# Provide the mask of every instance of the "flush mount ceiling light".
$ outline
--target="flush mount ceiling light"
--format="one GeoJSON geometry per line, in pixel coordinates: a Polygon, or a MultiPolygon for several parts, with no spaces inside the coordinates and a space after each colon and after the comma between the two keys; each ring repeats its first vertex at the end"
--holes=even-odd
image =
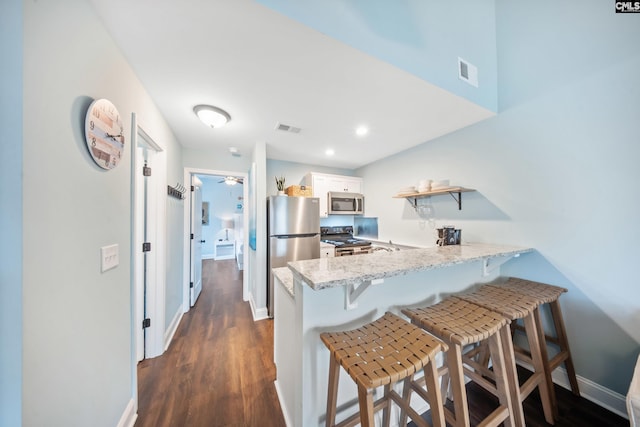
{"type": "Polygon", "coordinates": [[[227,122],[231,120],[230,115],[225,111],[219,108],[213,106],[207,105],[198,105],[193,108],[194,112],[203,123],[208,126],[214,128],[218,128],[224,126],[227,122]]]}
{"type": "Polygon", "coordinates": [[[336,152],[332,149],[330,148],[325,151],[325,155],[329,156],[333,156],[335,153],[336,152]]]}
{"type": "Polygon", "coordinates": [[[356,128],[356,135],[361,136],[363,136],[367,134],[369,130],[368,129],[366,126],[360,126],[356,128]]]}

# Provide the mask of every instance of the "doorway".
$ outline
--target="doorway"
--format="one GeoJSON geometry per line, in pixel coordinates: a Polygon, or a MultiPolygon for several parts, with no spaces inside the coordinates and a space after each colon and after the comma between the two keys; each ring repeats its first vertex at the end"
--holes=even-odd
{"type": "Polygon", "coordinates": [[[162,208],[163,199],[162,194],[163,188],[162,183],[166,181],[166,153],[137,123],[136,114],[132,113],[132,205],[133,209],[131,254],[132,260],[132,274],[133,333],[136,363],[146,358],[161,355],[164,349],[164,300],[165,284],[164,267],[165,259],[160,255],[164,253],[165,234],[158,230],[165,230],[166,218],[165,209],[162,208]]]}
{"type": "MultiPolygon", "coordinates": [[[[188,312],[198,298],[200,285],[196,285],[201,279],[202,259],[214,258],[229,259],[236,259],[241,270],[247,263],[247,251],[243,249],[248,247],[248,233],[237,234],[238,230],[247,223],[248,215],[245,205],[248,195],[248,185],[244,185],[248,174],[243,172],[185,168],[184,173],[184,182],[193,182],[193,177],[203,183],[198,193],[196,186],[192,186],[192,191],[188,191],[186,196],[184,217],[185,229],[185,248],[192,248],[185,252],[183,261],[184,269],[184,283],[183,298],[184,312],[188,312]],[[220,206],[220,200],[214,200],[215,196],[206,190],[207,186],[215,186],[219,188],[228,188],[242,189],[235,192],[229,201],[234,203],[225,203],[224,208],[220,206]],[[203,226],[201,230],[197,230],[197,225],[203,226]],[[200,233],[200,237],[196,238],[196,233],[200,233]]],[[[243,274],[243,299],[248,301],[248,275],[243,274]]]]}

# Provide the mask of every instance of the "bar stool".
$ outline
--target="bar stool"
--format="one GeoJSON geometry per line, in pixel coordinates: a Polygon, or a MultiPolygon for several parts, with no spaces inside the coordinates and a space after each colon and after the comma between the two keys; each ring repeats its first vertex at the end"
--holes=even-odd
{"type": "Polygon", "coordinates": [[[363,427],[374,426],[374,413],[383,408],[383,424],[389,427],[392,400],[419,426],[430,426],[410,405],[410,389],[417,392],[430,404],[433,426],[445,427],[442,398],[438,384],[437,368],[434,363],[436,355],[447,350],[447,345],[396,315],[387,312],[384,316],[357,329],[341,332],[321,333],[320,338],[330,351],[330,362],[326,422],[326,426],[335,426],[338,386],[340,367],[344,368],[357,385],[360,411],[337,425],[343,427],[356,425],[359,421],[363,427]],[[426,382],[426,391],[413,380],[414,374],[423,369],[426,382]],[[384,385],[384,395],[374,403],[372,394],[376,388],[384,385]],[[392,388],[399,381],[405,382],[402,397],[392,388]]]}
{"type": "MultiPolygon", "coordinates": [[[[523,320],[530,351],[530,357],[521,353],[515,353],[516,356],[532,365],[533,369],[532,375],[520,386],[520,398],[523,402],[537,386],[539,391],[542,403],[545,419],[549,424],[553,424],[557,416],[557,407],[554,390],[548,386],[541,349],[544,345],[541,341],[537,320],[540,302],[532,297],[514,292],[504,287],[485,285],[470,293],[457,294],[457,297],[494,311],[509,319],[513,325],[518,318],[523,320]]],[[[513,378],[513,384],[519,384],[517,376],[513,378]]]]}
{"type": "MultiPolygon", "coordinates": [[[[549,304],[551,314],[556,336],[555,337],[545,334],[540,319],[538,319],[538,325],[540,328],[540,335],[545,341],[542,354],[545,367],[545,371],[549,385],[553,388],[551,373],[563,363],[564,363],[573,395],[580,396],[580,393],[566,332],[565,326],[559,301],[559,297],[568,290],[565,288],[519,278],[509,277],[503,282],[495,282],[495,286],[502,286],[514,292],[534,298],[538,301],[540,305],[549,304]],[[553,358],[549,359],[546,346],[547,343],[552,343],[559,347],[559,351],[553,358]]],[[[520,352],[523,350],[516,347],[516,351],[520,352]]]]}
{"type": "Polygon", "coordinates": [[[451,424],[458,427],[467,427],[471,424],[465,386],[465,375],[498,398],[500,405],[481,422],[482,426],[496,426],[503,422],[508,426],[525,426],[519,395],[519,388],[510,384],[510,379],[515,377],[515,362],[509,327],[510,320],[495,312],[456,297],[450,297],[434,305],[415,309],[403,309],[402,313],[409,317],[412,322],[443,340],[450,346],[446,354],[446,363],[451,381],[454,405],[454,413],[445,407],[445,419],[451,424]],[[493,365],[493,373],[472,358],[470,354],[476,354],[477,344],[487,341],[493,365]],[[491,375],[495,381],[495,385],[484,377],[491,375]]]}

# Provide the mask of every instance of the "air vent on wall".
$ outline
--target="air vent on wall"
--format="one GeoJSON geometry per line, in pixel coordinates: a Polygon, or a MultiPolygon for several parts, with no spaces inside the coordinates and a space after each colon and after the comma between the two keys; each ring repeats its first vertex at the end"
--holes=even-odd
{"type": "Polygon", "coordinates": [[[288,125],[280,123],[277,123],[276,128],[276,130],[284,131],[285,132],[296,133],[296,134],[301,132],[301,128],[288,125]]]}
{"type": "Polygon", "coordinates": [[[477,67],[471,64],[467,61],[459,57],[458,58],[458,66],[459,78],[464,81],[475,87],[478,87],[478,72],[477,67]]]}

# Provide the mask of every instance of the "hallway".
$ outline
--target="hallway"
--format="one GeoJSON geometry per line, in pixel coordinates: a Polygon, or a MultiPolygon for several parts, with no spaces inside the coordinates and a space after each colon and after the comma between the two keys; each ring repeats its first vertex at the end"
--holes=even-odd
{"type": "Polygon", "coordinates": [[[276,427],[285,426],[274,384],[276,374],[273,359],[273,322],[269,320],[253,322],[249,303],[242,300],[242,274],[237,268],[234,260],[219,261],[203,260],[203,291],[194,308],[184,316],[177,330],[170,348],[160,357],[142,361],[138,366],[139,414],[135,427],[186,426],[249,426],[276,427]]]}

